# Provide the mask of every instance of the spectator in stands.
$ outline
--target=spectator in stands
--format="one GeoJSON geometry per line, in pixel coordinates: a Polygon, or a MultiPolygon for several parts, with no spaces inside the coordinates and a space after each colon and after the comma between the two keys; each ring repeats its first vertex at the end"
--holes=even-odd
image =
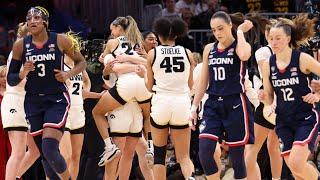
{"type": "Polygon", "coordinates": [[[191,12],[194,16],[195,12],[195,3],[194,5],[193,0],[179,0],[176,4],[176,10],[179,12],[183,13],[187,11],[187,12],[191,12]]]}
{"type": "Polygon", "coordinates": [[[171,17],[169,18],[177,17],[181,17],[181,13],[178,12],[176,8],[176,4],[175,0],[165,0],[165,8],[159,13],[158,17],[171,17]]]}
{"type": "Polygon", "coordinates": [[[195,9],[195,15],[197,15],[208,10],[208,6],[209,0],[199,0],[199,1],[196,6],[195,9]]]}
{"type": "Polygon", "coordinates": [[[210,29],[210,21],[213,14],[218,11],[220,7],[219,4],[218,0],[209,0],[208,5],[208,9],[205,11],[201,13],[194,17],[194,19],[193,28],[200,29],[210,29]]]}

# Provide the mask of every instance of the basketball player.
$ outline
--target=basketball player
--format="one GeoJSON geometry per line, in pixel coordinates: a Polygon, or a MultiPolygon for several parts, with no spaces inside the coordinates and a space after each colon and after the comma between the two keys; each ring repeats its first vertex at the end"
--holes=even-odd
{"type": "MultiPolygon", "coordinates": [[[[139,64],[145,64],[146,60],[135,53],[132,48],[135,44],[141,44],[142,38],[139,30],[134,19],[130,16],[125,17],[118,17],[110,24],[111,33],[114,38],[108,41],[102,56],[103,57],[108,54],[112,54],[120,63],[115,63],[113,66],[113,71],[116,71],[118,75],[118,79],[115,86],[105,93],[94,108],[92,113],[99,131],[106,144],[104,156],[102,157],[103,161],[107,162],[118,156],[120,151],[119,148],[114,145],[109,137],[107,130],[108,125],[105,118],[105,114],[117,108],[122,106],[128,102],[133,100],[137,101],[143,113],[143,117],[145,121],[149,121],[151,95],[146,88],[143,80],[135,72],[139,64]]],[[[151,140],[148,142],[150,155],[151,158],[153,153],[151,140]]]]}
{"type": "Polygon", "coordinates": [[[270,42],[274,55],[271,56],[269,61],[265,62],[262,70],[263,76],[264,98],[264,104],[268,105],[272,104],[275,92],[277,102],[276,113],[276,125],[275,129],[280,141],[281,154],[293,174],[295,179],[318,179],[318,173],[316,169],[307,162],[310,151],[313,151],[315,140],[317,136],[318,126],[318,114],[313,108],[312,104],[319,101],[318,97],[312,93],[310,85],[311,77],[311,72],[320,76],[320,64],[308,54],[296,50],[299,44],[313,35],[314,20],[308,19],[307,15],[300,15],[291,20],[283,18],[278,18],[276,23],[270,28],[270,42]]]}
{"type": "MultiPolygon", "coordinates": [[[[252,180],[261,179],[260,169],[257,161],[257,157],[260,150],[267,137],[267,143],[268,151],[270,158],[271,171],[273,180],[280,180],[282,167],[282,159],[280,155],[279,143],[278,138],[274,130],[275,125],[271,123],[264,118],[263,113],[264,104],[260,103],[255,112],[255,119],[254,127],[255,137],[255,144],[248,144],[246,147],[246,153],[245,153],[247,172],[247,179],[252,180]]],[[[270,56],[273,54],[271,47],[270,42],[269,32],[272,24],[276,23],[276,20],[272,20],[269,25],[266,26],[265,35],[268,45],[260,48],[255,52],[255,56],[258,64],[259,76],[262,77],[261,70],[264,62],[269,61],[270,56]]],[[[255,88],[259,89],[262,84],[261,79],[259,82],[255,82],[255,88]]]]}
{"type": "MultiPolygon", "coordinates": [[[[85,117],[85,113],[83,107],[83,91],[90,93],[90,88],[91,84],[87,73],[84,69],[84,71],[74,76],[67,80],[67,84],[70,97],[71,103],[65,127],[65,131],[61,141],[60,146],[61,153],[65,159],[72,179],[77,179],[79,168],[80,157],[81,153],[84,135],[85,117]]],[[[75,51],[80,52],[81,48],[80,43],[80,39],[72,32],[70,31],[65,34],[74,42],[74,47],[75,51]]],[[[64,63],[64,71],[68,72],[74,67],[74,63],[69,56],[65,56],[64,63]]]]}
{"type": "MultiPolygon", "coordinates": [[[[25,84],[25,80],[17,85],[13,87],[6,84],[6,90],[1,105],[2,120],[4,128],[8,133],[12,150],[11,155],[6,166],[6,179],[14,179],[19,176],[19,167],[21,163],[23,158],[29,154],[25,154],[26,148],[26,143],[28,144],[28,148],[31,152],[38,151],[31,137],[27,136],[27,131],[29,126],[25,118],[25,114],[23,105],[25,94],[24,86],[25,84]]],[[[22,38],[28,34],[27,28],[27,24],[25,22],[19,24],[17,34],[18,39],[22,38]]],[[[12,56],[12,52],[8,59],[8,66],[10,66],[12,56]]]]}
{"type": "MultiPolygon", "coordinates": [[[[154,24],[154,30],[162,44],[149,51],[147,58],[147,73],[145,73],[146,85],[150,92],[154,91],[155,93],[152,99],[151,120],[151,129],[154,146],[154,165],[153,170],[155,179],[166,179],[166,168],[165,164],[166,152],[166,148],[169,131],[174,145],[176,158],[180,165],[183,175],[185,179],[194,179],[193,175],[194,167],[189,155],[190,139],[191,133],[188,120],[188,114],[191,102],[188,94],[193,83],[192,74],[194,67],[193,60],[193,56],[191,52],[183,47],[175,45],[175,39],[185,34],[186,29],[186,25],[181,19],[174,19],[170,20],[165,18],[159,18],[154,24]]],[[[142,75],[144,70],[140,65],[142,73],[139,75],[142,75]]]]}
{"type": "Polygon", "coordinates": [[[85,68],[86,64],[84,59],[80,52],[73,51],[72,45],[72,41],[62,34],[50,33],[47,31],[49,14],[46,9],[37,6],[29,9],[26,18],[27,19],[28,31],[32,34],[22,39],[16,41],[13,46],[13,54],[8,73],[7,79],[10,86],[15,86],[21,82],[27,76],[27,81],[25,87],[26,93],[24,106],[27,120],[30,122],[31,126],[30,134],[32,135],[43,158],[43,164],[47,178],[56,178],[57,174],[62,179],[69,179],[70,177],[65,161],[59,151],[59,142],[63,134],[65,123],[70,105],[70,101],[68,92],[64,82],[71,77],[82,72],[85,68]],[[67,72],[63,72],[63,54],[66,54],[73,59],[75,64],[74,68],[67,72]],[[24,65],[22,71],[20,71],[22,64],[24,65]]]}
{"type": "Polygon", "coordinates": [[[244,37],[244,33],[250,30],[252,26],[251,22],[247,20],[238,26],[237,35],[236,39],[231,33],[232,23],[229,15],[224,12],[220,11],[213,15],[210,22],[212,30],[217,42],[209,44],[205,47],[203,55],[204,58],[201,79],[191,109],[193,123],[196,124],[196,110],[207,88],[207,92],[209,97],[204,106],[203,119],[202,124],[204,127],[199,136],[199,151],[200,161],[204,170],[207,179],[219,179],[218,166],[213,157],[216,147],[217,141],[221,138],[225,140],[225,144],[229,146],[229,153],[233,166],[235,179],[242,179],[246,178],[246,172],[244,156],[244,148],[247,143],[253,143],[253,117],[247,97],[244,93],[245,89],[244,84],[244,77],[246,73],[246,62],[251,55],[251,47],[244,37]]]}

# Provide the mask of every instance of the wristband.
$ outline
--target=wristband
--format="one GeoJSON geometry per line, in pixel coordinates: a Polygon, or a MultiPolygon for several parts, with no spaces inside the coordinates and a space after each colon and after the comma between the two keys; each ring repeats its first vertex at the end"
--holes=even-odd
{"type": "Polygon", "coordinates": [[[198,108],[196,105],[192,104],[191,108],[191,112],[196,112],[198,108]]]}
{"type": "Polygon", "coordinates": [[[238,29],[237,32],[237,34],[244,34],[244,32],[243,31],[238,29]]]}

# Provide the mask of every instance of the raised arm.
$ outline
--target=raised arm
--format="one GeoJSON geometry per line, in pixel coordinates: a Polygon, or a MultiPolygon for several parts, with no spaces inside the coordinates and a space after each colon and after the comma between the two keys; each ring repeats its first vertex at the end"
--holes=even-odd
{"type": "Polygon", "coordinates": [[[248,20],[245,20],[243,24],[242,22],[241,26],[240,24],[237,30],[237,43],[236,52],[240,59],[240,60],[245,61],[246,61],[250,58],[251,54],[251,47],[249,43],[246,40],[244,36],[244,33],[250,30],[253,26],[252,22],[248,20]]]}

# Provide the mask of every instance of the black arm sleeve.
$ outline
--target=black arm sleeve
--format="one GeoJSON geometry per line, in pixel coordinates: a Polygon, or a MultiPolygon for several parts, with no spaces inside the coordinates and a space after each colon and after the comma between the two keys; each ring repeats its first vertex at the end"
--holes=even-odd
{"type": "Polygon", "coordinates": [[[22,64],[22,61],[20,60],[12,59],[10,63],[10,65],[8,71],[7,77],[7,81],[10,86],[15,86],[20,83],[22,79],[20,79],[19,74],[22,64]]]}

